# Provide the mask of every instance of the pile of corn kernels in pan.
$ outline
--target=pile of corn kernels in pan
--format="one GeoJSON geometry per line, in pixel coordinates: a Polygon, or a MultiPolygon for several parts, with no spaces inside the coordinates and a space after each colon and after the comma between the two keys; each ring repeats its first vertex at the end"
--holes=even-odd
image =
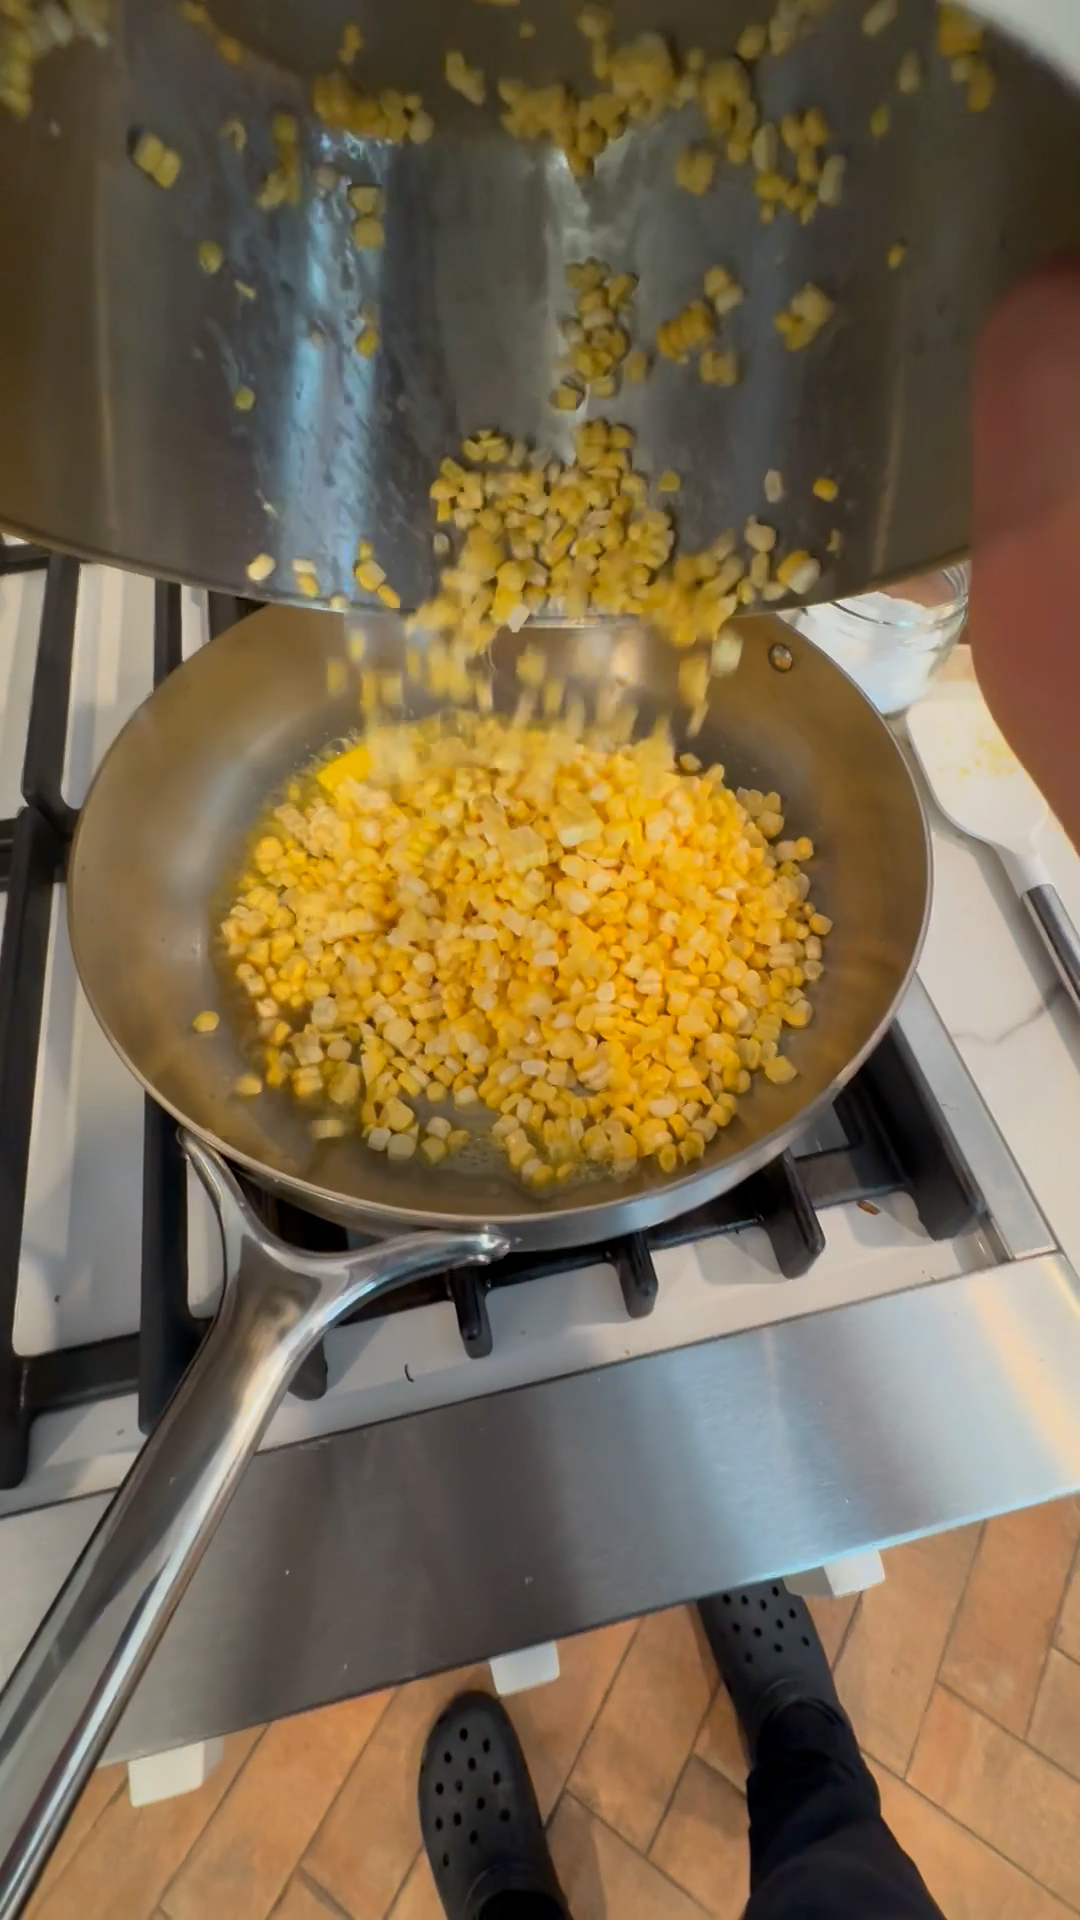
{"type": "MultiPolygon", "coordinates": [[[[782,1044],[813,1017],[807,991],[822,974],[822,942],[832,926],[810,901],[811,841],[785,838],[779,795],[728,789],[722,769],[674,752],[664,727],[630,745],[631,709],[587,729],[554,686],[543,722],[470,714],[371,728],[362,742],[294,784],[257,841],[222,931],[228,964],[254,1005],[259,1066],[236,1083],[239,1097],[283,1088],[309,1107],[316,1140],[358,1132],[370,1149],[434,1166],[475,1142],[477,1121],[534,1194],[558,1188],[592,1169],[623,1177],[645,1161],[668,1173],[693,1165],[732,1118],[755,1073],[783,1085],[797,1073],[782,1044]]],[[[211,1033],[218,1017],[207,1011],[193,1025],[211,1033]]]]}

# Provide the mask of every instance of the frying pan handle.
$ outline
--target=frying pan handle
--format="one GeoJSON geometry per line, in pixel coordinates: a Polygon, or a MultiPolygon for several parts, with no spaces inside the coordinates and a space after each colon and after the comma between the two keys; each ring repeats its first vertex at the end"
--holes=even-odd
{"type": "Polygon", "coordinates": [[[1055,886],[1047,883],[1033,886],[1023,894],[1024,903],[1036,925],[1075,1008],[1080,1012],[1080,938],[1055,886]]]}
{"type": "Polygon", "coordinates": [[[185,1149],[218,1208],[225,1252],[226,1284],[218,1315],[195,1360],[0,1697],[0,1920],[20,1913],[86,1779],[134,1690],[294,1372],[321,1336],[348,1310],[416,1276],[466,1262],[486,1262],[506,1249],[497,1232],[415,1234],[352,1254],[315,1256],[287,1247],[264,1229],[219,1156],[187,1136],[185,1149]]]}

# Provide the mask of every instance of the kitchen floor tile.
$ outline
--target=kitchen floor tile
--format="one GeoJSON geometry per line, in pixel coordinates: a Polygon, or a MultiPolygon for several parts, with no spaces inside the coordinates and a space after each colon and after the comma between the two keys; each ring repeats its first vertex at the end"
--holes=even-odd
{"type": "MultiPolygon", "coordinates": [[[[289,1881],[280,1900],[273,1910],[273,1920],[342,1920],[341,1910],[332,1906],[322,1898],[318,1891],[299,1871],[289,1881]]],[[[221,1909],[212,1909],[206,1911],[218,1913],[221,1909]]]]}
{"type": "Polygon", "coordinates": [[[637,1621],[618,1624],[559,1643],[560,1676],[554,1683],[508,1698],[506,1704],[524,1749],[543,1819],[549,1818],[599,1710],[639,1627],[637,1621]]]}
{"type": "Polygon", "coordinates": [[[206,1827],[160,1903],[170,1920],[202,1920],[215,1909],[235,1920],[265,1920],[363,1748],[393,1697],[383,1692],[283,1720],[269,1727],[230,1791],[206,1827]]]}
{"type": "Polygon", "coordinates": [[[1058,1626],[1055,1643],[1059,1649],[1075,1660],[1080,1661],[1080,1553],[1078,1553],[1066,1593],[1058,1626]]]}
{"type": "Polygon", "coordinates": [[[971,1526],[885,1552],[886,1582],[866,1593],[835,1669],[839,1694],[866,1751],[899,1774],[905,1772],[978,1543],[979,1529],[971,1526]]]}
{"type": "Polygon", "coordinates": [[[570,1778],[573,1794],[634,1846],[648,1850],[718,1684],[713,1661],[692,1610],[678,1607],[643,1620],[570,1778]]]}
{"type": "Polygon", "coordinates": [[[31,1920],[142,1920],[151,1913],[261,1736],[261,1728],[229,1736],[222,1761],[198,1791],[142,1808],[132,1807],[126,1786],[112,1798],[63,1872],[30,1905],[31,1920]]]}
{"type": "Polygon", "coordinates": [[[38,1886],[37,1899],[41,1900],[48,1889],[65,1869],[95,1824],[117,1793],[126,1789],[127,1769],[121,1763],[96,1769],[89,1779],[45,1868],[38,1886]]]}
{"type": "Polygon", "coordinates": [[[930,1891],[948,1920],[1067,1920],[1072,1910],[1036,1884],[1030,1877],[887,1771],[875,1766],[884,1816],[899,1842],[916,1863],[930,1891]]]}
{"type": "Polygon", "coordinates": [[[1025,1734],[1080,1533],[1080,1502],[1071,1498],[994,1520],[986,1526],[942,1662],[940,1682],[1013,1733],[1025,1734]]]}
{"type": "Polygon", "coordinates": [[[418,1681],[399,1690],[382,1716],[302,1861],[306,1875],[357,1920],[383,1920],[412,1866],[421,1843],[416,1801],[419,1765],[428,1730],[445,1703],[462,1689],[491,1684],[487,1666],[418,1681]]]}
{"type": "Polygon", "coordinates": [[[445,1920],[445,1914],[425,1854],[421,1852],[414,1863],[389,1912],[386,1920],[445,1920]]]}
{"type": "Polygon", "coordinates": [[[942,1688],[935,1689],[908,1774],[910,1785],[1000,1852],[1062,1900],[1080,1907],[1080,1784],[984,1716],[942,1688]]]}
{"type": "Polygon", "coordinates": [[[696,1755],[744,1795],[748,1768],[742,1747],[736,1714],[726,1689],[720,1685],[698,1734],[694,1750],[696,1755]]]}
{"type": "Polygon", "coordinates": [[[1080,1781],[1080,1665],[1053,1649],[1048,1658],[1028,1733],[1028,1743],[1080,1781]]]}
{"type": "Polygon", "coordinates": [[[862,1595],[856,1593],[848,1596],[808,1599],[807,1604],[831,1666],[835,1666],[862,1595]]]}
{"type": "MultiPolygon", "coordinates": [[[[875,1761],[886,1815],[951,1920],[1063,1920],[1080,1909],[1080,1559],[1066,1582],[1068,1514],[1059,1508],[990,1525],[981,1552],[979,1528],[889,1551],[887,1587],[862,1597],[810,1605],[863,1739],[893,1764],[875,1761]],[[1039,1686],[1032,1695],[1039,1645],[1051,1636],[1053,1580],[1067,1589],[1039,1686]],[[1034,1697],[1026,1741],[999,1723],[996,1714],[1018,1722],[1034,1697]],[[934,1680],[943,1656],[945,1673],[989,1711],[934,1680]],[[907,1783],[898,1775],[914,1744],[907,1783]]],[[[443,1920],[421,1845],[414,1799],[420,1750],[440,1704],[464,1685],[491,1685],[485,1668],[404,1686],[388,1703],[352,1702],[229,1741],[226,1762],[198,1794],[134,1811],[120,1768],[93,1776],[31,1909],[34,1920],[443,1920]]],[[[510,1701],[544,1810],[557,1805],[549,1829],[577,1920],[733,1920],[741,1913],[747,1874],[745,1770],[733,1713],[690,1608],[563,1642],[559,1681],[510,1701]]]]}
{"type": "Polygon", "coordinates": [[[740,1920],[749,1894],[748,1820],[745,1797],[733,1786],[699,1758],[689,1759],[648,1857],[718,1920],[740,1920]]]}
{"type": "Polygon", "coordinates": [[[676,1886],[669,1878],[567,1792],[562,1797],[550,1830],[553,1857],[574,1920],[701,1920],[707,1910],[676,1886]]]}

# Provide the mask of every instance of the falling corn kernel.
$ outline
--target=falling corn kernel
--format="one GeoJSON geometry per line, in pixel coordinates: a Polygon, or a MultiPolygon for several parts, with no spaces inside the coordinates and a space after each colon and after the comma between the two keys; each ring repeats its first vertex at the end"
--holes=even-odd
{"type": "Polygon", "coordinates": [[[760,58],[765,53],[768,43],[768,30],[765,24],[754,23],[744,28],[737,41],[735,50],[739,59],[745,63],[751,64],[760,58]]]}
{"type": "Polygon", "coordinates": [[[812,283],[807,283],[792,299],[787,309],[776,315],[774,324],[781,335],[788,351],[800,351],[812,344],[826,325],[835,310],[833,301],[812,283]]]}
{"type": "Polygon", "coordinates": [[[902,57],[897,70],[896,84],[899,92],[905,95],[913,95],[921,89],[924,79],[922,62],[919,53],[912,48],[902,57]]]}
{"type": "Polygon", "coordinates": [[[817,582],[821,572],[820,563],[804,550],[797,550],[786,557],[775,570],[778,583],[796,595],[807,594],[817,582]]]}
{"type": "Polygon", "coordinates": [[[382,220],[373,214],[358,218],[353,224],[352,231],[353,242],[358,249],[381,249],[385,241],[385,230],[382,220]]]}
{"type": "Polygon", "coordinates": [[[699,376],[704,383],[716,385],[726,388],[731,388],[739,384],[740,373],[738,356],[732,350],[722,351],[708,348],[701,356],[699,362],[699,376]]]}
{"type": "Polygon", "coordinates": [[[399,609],[401,604],[400,597],[394,589],[384,583],[376,589],[377,597],[383,605],[391,609],[399,609]]]}
{"type": "Polygon", "coordinates": [[[192,1022],[192,1029],[199,1034],[208,1034],[214,1032],[220,1024],[220,1015],[211,1009],[197,1013],[192,1022]]]}
{"type": "Polygon", "coordinates": [[[252,1098],[261,1093],[263,1085],[262,1080],[252,1072],[240,1076],[234,1083],[233,1089],[234,1093],[243,1098],[252,1098]]]}
{"type": "Polygon", "coordinates": [[[869,7],[862,17],[862,31],[868,37],[873,38],[879,35],[895,22],[899,9],[899,0],[874,0],[874,4],[869,7]]]}
{"type": "Polygon", "coordinates": [[[486,93],[485,81],[481,69],[469,67],[461,51],[448,51],[445,56],[444,73],[448,85],[474,105],[483,105],[486,93]]]}
{"type": "Polygon", "coordinates": [[[246,569],[247,577],[255,583],[260,583],[268,579],[275,570],[276,564],[274,557],[266,553],[260,553],[248,564],[246,569]]]}
{"type": "Polygon", "coordinates": [[[890,247],[886,257],[889,268],[895,271],[903,265],[907,255],[907,246],[903,243],[897,242],[890,247]]]}
{"type": "Polygon", "coordinates": [[[743,639],[735,634],[723,634],[713,644],[710,656],[710,672],[713,677],[727,677],[734,673],[741,661],[743,649],[743,639]]]}
{"type": "Polygon", "coordinates": [[[376,185],[360,184],[349,187],[348,198],[351,206],[358,215],[378,214],[382,212],[383,200],[382,189],[376,185]]]}
{"type": "Polygon", "coordinates": [[[162,188],[167,189],[173,185],[181,169],[180,155],[169,148],[154,134],[144,131],[138,136],[132,149],[132,158],[136,166],[162,188]]]}
{"type": "Polygon", "coordinates": [[[967,104],[970,111],[975,112],[985,111],[993,101],[996,88],[996,82],[993,70],[985,60],[975,60],[972,65],[967,92],[967,104]]]}
{"type": "Polygon", "coordinates": [[[716,157],[712,149],[701,145],[687,147],[678,154],[675,167],[675,181],[678,186],[697,196],[704,194],[712,184],[715,173],[716,157]]]}
{"type": "Polygon", "coordinates": [[[247,132],[244,124],[237,116],[231,116],[223,122],[221,129],[221,136],[238,154],[245,150],[247,142],[247,132]]]}
{"type": "Polygon", "coordinates": [[[549,403],[558,411],[570,412],[575,411],[583,405],[585,398],[585,390],[564,381],[550,392],[549,403]]]}
{"type": "Polygon", "coordinates": [[[255,287],[238,279],[234,281],[234,289],[242,299],[254,302],[257,296],[255,287]]]}
{"type": "Polygon", "coordinates": [[[210,240],[205,240],[199,244],[198,253],[198,260],[201,270],[208,275],[215,275],[221,268],[224,257],[222,248],[217,242],[210,240]]]}
{"type": "Polygon", "coordinates": [[[938,48],[943,58],[950,60],[960,56],[978,53],[983,45],[984,33],[981,25],[966,7],[958,4],[939,4],[937,11],[937,26],[938,48]]]}
{"type": "Polygon", "coordinates": [[[255,392],[248,386],[241,386],[235,390],[233,397],[233,405],[236,410],[242,412],[248,412],[252,410],[255,404],[255,392]]]}
{"type": "Polygon", "coordinates": [[[832,153],[824,163],[817,184],[817,195],[819,203],[831,208],[842,204],[847,168],[847,157],[838,153],[832,153]]]}
{"type": "Polygon", "coordinates": [[[839,488],[835,480],[826,476],[820,476],[814,482],[812,488],[813,495],[819,500],[829,503],[833,502],[838,498],[839,488]]]}
{"type": "Polygon", "coordinates": [[[664,493],[674,493],[679,491],[681,487],[681,478],[676,472],[670,469],[665,469],[658,478],[657,487],[658,491],[664,493]]]}
{"type": "Polygon", "coordinates": [[[766,472],[763,488],[766,500],[769,504],[778,504],[784,499],[784,484],[782,475],[779,470],[771,469],[766,472]]]}
{"type": "Polygon", "coordinates": [[[357,24],[349,22],[343,26],[341,45],[337,55],[338,63],[343,66],[351,65],[364,46],[364,38],[357,24]]]}
{"type": "Polygon", "coordinates": [[[872,112],[869,119],[869,129],[875,139],[883,138],[888,132],[891,124],[891,109],[888,103],[881,103],[872,112]]]}
{"type": "Polygon", "coordinates": [[[366,322],[354,340],[354,349],[361,358],[372,358],[378,350],[380,342],[378,330],[375,325],[370,322],[366,322]]]}

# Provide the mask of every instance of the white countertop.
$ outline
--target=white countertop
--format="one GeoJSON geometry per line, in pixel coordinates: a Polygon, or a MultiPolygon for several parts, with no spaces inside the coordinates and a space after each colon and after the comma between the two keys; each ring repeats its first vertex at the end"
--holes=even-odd
{"type": "MultiPolygon", "coordinates": [[[[933,830],[934,882],[932,921],[918,972],[1064,1252],[1080,1273],[1080,1177],[1075,1148],[1080,1139],[1080,1020],[995,854],[953,830],[922,786],[933,830]]],[[[1041,850],[1071,918],[1080,927],[1080,858],[1055,821],[1041,835],[1041,850]]],[[[971,682],[971,698],[980,698],[971,682]]]]}

